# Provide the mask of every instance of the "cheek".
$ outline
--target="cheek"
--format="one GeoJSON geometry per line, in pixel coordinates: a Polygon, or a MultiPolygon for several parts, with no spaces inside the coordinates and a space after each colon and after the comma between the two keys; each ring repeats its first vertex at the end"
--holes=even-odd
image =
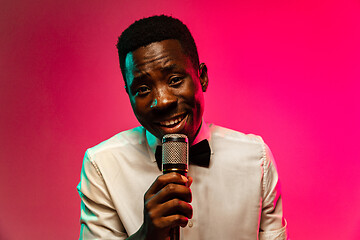
{"type": "Polygon", "coordinates": [[[135,114],[138,108],[137,107],[137,103],[134,98],[130,98],[130,103],[133,110],[135,114]]]}
{"type": "Polygon", "coordinates": [[[143,117],[146,113],[146,107],[144,101],[138,100],[140,99],[135,100],[135,98],[134,98],[130,99],[130,100],[133,111],[135,115],[138,119],[143,117]]]}
{"type": "Polygon", "coordinates": [[[191,106],[196,112],[193,113],[196,114],[203,108],[204,100],[203,96],[201,91],[197,91],[194,89],[191,90],[186,92],[186,94],[184,94],[185,102],[186,100],[187,104],[191,106]]]}
{"type": "Polygon", "coordinates": [[[183,98],[186,103],[193,107],[197,104],[195,102],[196,98],[196,89],[195,85],[191,79],[182,89],[182,90],[179,95],[183,98]]]}
{"type": "Polygon", "coordinates": [[[201,89],[199,89],[194,93],[193,97],[194,109],[195,109],[194,114],[196,119],[195,120],[201,121],[202,115],[203,115],[204,107],[204,97],[203,93],[201,89]]]}

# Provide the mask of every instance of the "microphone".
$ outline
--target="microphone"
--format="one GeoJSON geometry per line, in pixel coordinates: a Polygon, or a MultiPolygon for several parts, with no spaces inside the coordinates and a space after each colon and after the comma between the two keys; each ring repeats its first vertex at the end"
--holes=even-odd
{"type": "MultiPolygon", "coordinates": [[[[168,134],[163,136],[162,143],[162,170],[163,174],[171,172],[176,172],[187,177],[189,157],[189,152],[188,139],[186,135],[182,134],[168,134]]],[[[170,240],[180,240],[180,227],[175,227],[170,230],[170,240]]]]}

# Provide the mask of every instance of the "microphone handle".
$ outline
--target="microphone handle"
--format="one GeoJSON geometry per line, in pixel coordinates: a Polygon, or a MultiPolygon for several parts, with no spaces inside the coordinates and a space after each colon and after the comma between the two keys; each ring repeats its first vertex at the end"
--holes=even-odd
{"type": "MultiPolygon", "coordinates": [[[[186,135],[180,134],[168,134],[163,137],[162,142],[163,146],[162,153],[162,169],[164,174],[171,172],[176,172],[186,177],[187,177],[188,165],[188,139],[186,135]]],[[[180,240],[180,226],[172,227],[169,232],[170,236],[170,240],[180,240]]]]}
{"type": "MultiPolygon", "coordinates": [[[[178,226],[170,229],[170,240],[180,240],[180,227],[178,226]]],[[[177,168],[176,169],[172,168],[168,168],[164,167],[163,171],[163,175],[164,174],[171,172],[176,172],[186,177],[187,177],[187,172],[188,171],[177,168]]]]}
{"type": "Polygon", "coordinates": [[[180,227],[178,226],[176,227],[174,227],[170,229],[170,240],[180,240],[180,227]]]}

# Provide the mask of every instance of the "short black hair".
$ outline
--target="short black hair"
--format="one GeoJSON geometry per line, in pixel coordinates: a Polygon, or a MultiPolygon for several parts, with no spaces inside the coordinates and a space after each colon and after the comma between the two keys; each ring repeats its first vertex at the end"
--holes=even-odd
{"type": "Polygon", "coordinates": [[[158,42],[169,39],[174,39],[179,41],[184,52],[190,59],[195,70],[199,71],[199,60],[197,48],[194,40],[187,26],[178,19],[164,15],[160,15],[141,19],[135,22],[122,32],[118,39],[117,46],[121,71],[126,85],[125,60],[127,54],[143,46],[146,46],[154,42],[158,42]]]}

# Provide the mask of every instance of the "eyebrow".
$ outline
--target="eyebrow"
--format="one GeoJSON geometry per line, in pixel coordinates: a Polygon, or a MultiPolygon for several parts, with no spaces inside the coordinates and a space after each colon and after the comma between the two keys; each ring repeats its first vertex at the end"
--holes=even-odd
{"type": "Polygon", "coordinates": [[[145,74],[141,73],[141,74],[133,78],[133,79],[130,85],[130,88],[137,85],[138,84],[145,80],[147,75],[149,74],[145,74]]]}
{"type": "MultiPolygon", "coordinates": [[[[134,77],[132,82],[130,86],[135,86],[141,82],[147,79],[148,73],[144,73],[140,71],[136,71],[139,73],[136,77],[134,77]]],[[[175,63],[162,67],[157,68],[161,71],[161,72],[166,74],[171,72],[179,66],[175,63]]],[[[183,73],[182,71],[178,71],[180,74],[180,72],[183,73]]],[[[165,63],[166,65],[166,62],[165,63]]]]}
{"type": "MultiPolygon", "coordinates": [[[[177,68],[177,64],[173,63],[175,64],[171,64],[167,66],[161,67],[160,66],[159,70],[164,73],[168,73],[172,71],[177,68]]],[[[135,77],[134,77],[133,81],[137,81],[142,80],[148,75],[147,73],[143,73],[140,71],[139,70],[139,75],[135,77]]]]}
{"type": "Polygon", "coordinates": [[[160,71],[165,72],[169,72],[173,70],[178,66],[174,63],[175,64],[173,64],[163,67],[160,68],[160,71]]]}

